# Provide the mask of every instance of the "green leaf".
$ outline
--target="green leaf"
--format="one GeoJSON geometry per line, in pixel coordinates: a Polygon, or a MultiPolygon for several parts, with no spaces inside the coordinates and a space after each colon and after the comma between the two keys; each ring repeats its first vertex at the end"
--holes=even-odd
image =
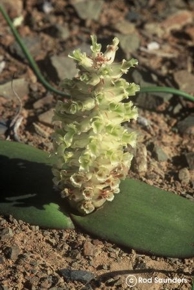
{"type": "Polygon", "coordinates": [[[102,238],[123,246],[133,248],[142,252],[161,256],[186,258],[194,256],[194,203],[172,193],[159,189],[136,180],[127,179],[121,182],[121,193],[118,194],[113,202],[106,203],[103,208],[89,215],[83,217],[73,214],[71,215],[74,222],[88,232],[102,238]]]}
{"type": "Polygon", "coordinates": [[[14,218],[22,220],[31,224],[38,225],[45,228],[56,228],[60,229],[75,228],[68,214],[68,207],[64,205],[65,201],[60,198],[60,194],[54,191],[53,188],[51,166],[52,161],[49,157],[47,153],[27,145],[19,143],[6,141],[0,141],[0,215],[13,215],[14,218]]]}
{"type": "MultiPolygon", "coordinates": [[[[89,215],[82,217],[76,214],[71,214],[73,221],[91,234],[129,248],[133,248],[142,252],[161,256],[185,258],[194,256],[194,203],[187,200],[174,194],[151,186],[136,180],[128,179],[121,182],[121,193],[117,194],[113,202],[107,202],[104,207],[89,215]]],[[[56,228],[60,229],[73,228],[73,224],[68,215],[70,211],[67,205],[65,207],[65,200],[60,198],[60,194],[53,190],[51,167],[52,162],[47,153],[32,147],[24,144],[6,141],[0,141],[0,215],[13,215],[16,219],[20,219],[31,224],[38,225],[45,228],[56,228]]]]}

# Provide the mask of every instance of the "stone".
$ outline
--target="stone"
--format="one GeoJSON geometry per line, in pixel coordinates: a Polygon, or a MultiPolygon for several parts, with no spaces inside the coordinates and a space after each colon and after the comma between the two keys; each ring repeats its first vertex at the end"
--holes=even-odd
{"type": "Polygon", "coordinates": [[[57,30],[56,33],[56,37],[61,38],[59,39],[66,40],[68,37],[69,39],[70,33],[70,32],[67,26],[62,25],[58,24],[55,25],[57,26],[55,26],[57,30]]]}
{"type": "Polygon", "coordinates": [[[143,71],[134,70],[131,75],[134,82],[139,84],[141,87],[148,86],[153,86],[154,84],[152,79],[151,74],[150,72],[146,70],[145,72],[143,71]]]}
{"type": "Polygon", "coordinates": [[[7,247],[5,250],[5,255],[7,258],[12,260],[16,260],[18,256],[20,253],[20,247],[19,249],[18,245],[14,245],[10,247],[7,247]]]}
{"type": "Polygon", "coordinates": [[[52,276],[47,276],[45,277],[41,277],[39,281],[39,285],[41,289],[50,289],[50,288],[52,285],[52,276]]]}
{"type": "Polygon", "coordinates": [[[97,0],[80,0],[78,1],[73,1],[72,4],[74,7],[78,15],[81,19],[87,20],[89,19],[98,20],[99,17],[103,7],[104,1],[100,0],[96,1],[97,0]]]}
{"type": "Polygon", "coordinates": [[[48,14],[52,12],[53,11],[53,7],[51,3],[52,2],[46,1],[44,1],[42,5],[42,9],[44,13],[48,14]]]}
{"type": "Polygon", "coordinates": [[[62,25],[58,24],[54,24],[54,25],[47,27],[49,28],[44,29],[44,33],[45,33],[53,37],[54,38],[59,38],[63,40],[65,40],[70,36],[70,32],[67,26],[62,25]]]}
{"type": "Polygon", "coordinates": [[[14,88],[14,90],[21,99],[29,93],[28,83],[25,79],[21,78],[19,79],[15,79],[13,80],[0,85],[0,96],[1,96],[9,100],[14,100],[17,102],[18,102],[17,98],[14,93],[13,90],[14,88]]]}
{"type": "Polygon", "coordinates": [[[127,34],[125,35],[133,33],[135,30],[135,24],[131,23],[130,22],[126,20],[121,20],[123,21],[117,22],[115,23],[113,27],[115,29],[121,33],[123,34],[127,34]]]}
{"type": "Polygon", "coordinates": [[[68,57],[64,56],[62,56],[54,55],[48,59],[46,66],[46,71],[52,79],[54,81],[61,81],[67,78],[70,79],[72,79],[77,73],[77,69],[74,61],[68,57]]]}
{"type": "Polygon", "coordinates": [[[186,92],[190,94],[192,94],[194,90],[194,75],[190,73],[186,70],[180,70],[176,72],[175,72],[173,76],[175,81],[179,87],[179,89],[186,92]]]}
{"type": "MultiPolygon", "coordinates": [[[[172,98],[172,94],[169,94],[157,92],[152,92],[154,93],[141,93],[136,95],[138,96],[135,96],[135,101],[138,105],[140,107],[145,108],[143,109],[155,110],[165,102],[167,102],[172,98]]],[[[146,70],[147,71],[142,71],[140,72],[136,70],[135,69],[132,73],[132,78],[135,83],[139,84],[141,88],[146,87],[155,86],[155,84],[152,79],[150,72],[146,70]]]]}
{"type": "Polygon", "coordinates": [[[173,105],[173,110],[172,111],[174,115],[179,114],[181,111],[183,107],[184,106],[180,103],[177,103],[177,105],[176,103],[174,107],[173,105]]]}
{"type": "MultiPolygon", "coordinates": [[[[39,53],[41,50],[41,42],[40,37],[36,35],[37,36],[31,36],[21,37],[22,42],[23,42],[27,49],[33,57],[36,57],[39,53]]],[[[23,52],[20,46],[16,40],[11,46],[10,44],[10,52],[14,55],[15,55],[23,60],[26,60],[26,57],[23,52]]]]}
{"type": "Polygon", "coordinates": [[[182,134],[189,134],[194,135],[194,114],[191,114],[191,115],[187,117],[181,121],[178,122],[177,125],[178,132],[182,134]]]}
{"type": "Polygon", "coordinates": [[[53,125],[52,121],[53,115],[53,109],[51,109],[43,113],[38,116],[38,119],[41,123],[49,125],[53,125]]]}
{"type": "Polygon", "coordinates": [[[53,95],[50,94],[38,100],[33,104],[33,108],[36,109],[42,108],[43,106],[51,104],[53,100],[53,95]]]}
{"type": "Polygon", "coordinates": [[[152,185],[153,185],[153,181],[155,182],[159,182],[159,180],[163,180],[165,177],[165,173],[163,169],[158,162],[159,161],[153,160],[155,159],[150,159],[149,162],[148,171],[146,173],[146,178],[150,179],[149,180],[149,184],[152,185]]]}
{"type": "Polygon", "coordinates": [[[133,166],[132,166],[135,171],[140,174],[141,173],[142,173],[146,172],[148,168],[147,167],[147,150],[146,146],[142,143],[139,143],[136,149],[136,153],[134,157],[133,162],[132,161],[133,166]]]}
{"type": "MultiPolygon", "coordinates": [[[[186,153],[184,154],[190,170],[194,170],[194,152],[188,152],[190,153],[186,153]]],[[[194,178],[194,173],[193,176],[194,178]]]]}
{"type": "Polygon", "coordinates": [[[0,74],[1,74],[6,66],[6,62],[3,60],[1,61],[0,62],[0,74]]]}
{"type": "Polygon", "coordinates": [[[120,46],[126,54],[127,55],[132,52],[136,51],[139,48],[140,44],[140,39],[138,34],[137,33],[133,33],[125,35],[116,33],[115,35],[120,41],[120,46]]]}
{"type": "MultiPolygon", "coordinates": [[[[49,132],[46,131],[45,128],[43,128],[37,124],[38,123],[33,122],[33,126],[36,133],[40,136],[44,138],[49,138],[49,134],[50,136],[49,132]]],[[[48,146],[48,143],[47,144],[48,146]]]]}
{"type": "Polygon", "coordinates": [[[185,197],[193,202],[194,202],[194,196],[193,196],[190,194],[186,194],[185,197]]]}
{"type": "MultiPolygon", "coordinates": [[[[136,98],[136,102],[138,105],[140,107],[144,109],[153,110],[157,110],[157,108],[161,106],[164,103],[165,99],[169,96],[163,96],[165,95],[161,93],[161,96],[159,96],[159,93],[152,93],[152,94],[147,93],[145,94],[138,94],[136,98]]],[[[171,98],[170,94],[169,97],[170,98],[171,98]]]]}
{"type": "Polygon", "coordinates": [[[137,22],[141,17],[141,16],[137,11],[131,10],[126,14],[126,19],[130,21],[131,22],[137,22]]]}
{"type": "Polygon", "coordinates": [[[94,256],[95,252],[95,247],[91,242],[87,241],[86,241],[83,246],[83,250],[84,256],[94,256]]]}
{"type": "Polygon", "coordinates": [[[0,240],[3,241],[4,241],[12,237],[13,237],[13,232],[11,228],[5,228],[1,230],[0,233],[0,240]]]}
{"type": "Polygon", "coordinates": [[[181,182],[181,183],[185,185],[189,183],[190,179],[190,174],[188,169],[187,168],[184,168],[180,169],[178,173],[178,177],[181,182]]]}
{"type": "MultiPolygon", "coordinates": [[[[69,54],[71,54],[73,50],[77,50],[77,49],[81,51],[81,52],[85,52],[87,54],[85,55],[90,55],[91,53],[90,45],[84,41],[80,44],[78,45],[77,45],[68,51],[69,54]]],[[[102,43],[103,45],[103,40],[102,43]]]]}
{"type": "Polygon", "coordinates": [[[37,83],[30,83],[29,87],[31,91],[35,93],[38,92],[38,87],[37,83]]]}
{"type": "Polygon", "coordinates": [[[148,23],[145,23],[144,28],[147,33],[152,36],[155,35],[159,36],[157,37],[162,37],[164,34],[164,29],[162,28],[160,23],[156,22],[152,22],[148,23]]]}
{"type": "Polygon", "coordinates": [[[177,12],[176,12],[172,15],[171,15],[161,23],[161,27],[165,29],[165,31],[169,33],[170,31],[175,30],[179,30],[183,27],[188,24],[193,23],[193,17],[192,12],[185,10],[181,10],[177,12]]]}
{"type": "Polygon", "coordinates": [[[160,162],[163,162],[168,160],[168,156],[163,150],[161,147],[155,144],[153,150],[153,152],[152,153],[155,159],[160,162]]]}
{"type": "Polygon", "coordinates": [[[80,270],[63,269],[61,269],[60,271],[59,269],[59,274],[61,274],[65,279],[73,281],[79,281],[83,283],[87,283],[91,281],[95,277],[94,274],[88,271],[80,270]]]}
{"type": "Polygon", "coordinates": [[[0,3],[2,5],[3,5],[6,11],[9,11],[9,16],[11,19],[17,17],[21,15],[23,10],[23,5],[22,0],[1,0],[0,3]]]}

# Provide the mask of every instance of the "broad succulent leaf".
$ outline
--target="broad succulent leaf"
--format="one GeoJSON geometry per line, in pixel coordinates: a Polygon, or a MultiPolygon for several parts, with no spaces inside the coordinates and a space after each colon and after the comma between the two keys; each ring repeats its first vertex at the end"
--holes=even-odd
{"type": "Polygon", "coordinates": [[[194,203],[173,193],[160,189],[137,180],[127,178],[121,182],[120,189],[122,194],[116,196],[114,202],[107,204],[102,208],[89,215],[83,216],[71,213],[72,220],[83,229],[91,234],[101,238],[126,247],[132,248],[141,252],[153,255],[168,257],[185,258],[194,257],[194,207],[194,203]]]}
{"type": "Polygon", "coordinates": [[[28,145],[16,142],[4,141],[0,141],[0,215],[11,215],[18,220],[22,220],[31,224],[40,226],[44,228],[55,228],[60,229],[75,228],[69,216],[69,206],[66,204],[61,204],[61,199],[60,197],[53,188],[51,166],[53,159],[49,157],[48,153],[28,145]]]}
{"type": "Polygon", "coordinates": [[[161,256],[185,258],[194,256],[194,249],[193,245],[194,235],[194,203],[177,195],[146,184],[137,180],[129,179],[122,180],[120,184],[120,189],[122,194],[117,195],[114,202],[106,204],[105,206],[91,215],[81,216],[73,212],[72,208],[58,196],[52,187],[52,178],[51,167],[53,161],[47,153],[27,145],[15,142],[5,141],[0,141],[0,174],[1,178],[0,187],[0,215],[13,215],[16,219],[25,221],[33,225],[38,225],[44,228],[51,228],[60,229],[73,228],[74,226],[70,218],[71,217],[75,223],[91,234],[129,248],[133,248],[142,252],[161,256]]]}
{"type": "Polygon", "coordinates": [[[69,56],[76,61],[79,71],[78,75],[73,80],[65,80],[62,85],[65,90],[71,95],[71,100],[58,101],[55,109],[54,120],[56,125],[53,137],[54,151],[57,161],[53,167],[54,181],[55,186],[60,189],[62,197],[67,197],[72,206],[82,213],[86,214],[90,213],[103,204],[106,200],[111,201],[114,199],[114,194],[120,191],[119,187],[121,179],[125,179],[128,173],[133,155],[127,149],[128,145],[134,147],[136,144],[136,136],[135,132],[129,132],[122,125],[122,123],[137,118],[137,110],[130,101],[124,103],[120,102],[134,95],[139,90],[139,86],[133,83],[129,83],[121,76],[128,72],[129,68],[136,65],[137,61],[133,59],[128,61],[124,60],[120,63],[114,62],[116,52],[118,48],[119,39],[114,38],[112,44],[107,46],[105,53],[101,53],[101,45],[97,43],[96,37],[92,35],[91,56],[76,50],[69,56]]]}

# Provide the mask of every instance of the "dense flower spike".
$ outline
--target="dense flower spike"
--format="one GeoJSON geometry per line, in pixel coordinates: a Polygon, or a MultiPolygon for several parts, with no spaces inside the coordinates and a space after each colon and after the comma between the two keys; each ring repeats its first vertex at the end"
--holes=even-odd
{"type": "Polygon", "coordinates": [[[75,60],[79,71],[78,76],[71,80],[65,80],[62,84],[64,88],[71,96],[71,100],[66,102],[58,101],[55,110],[54,121],[56,121],[54,137],[54,151],[57,161],[53,168],[54,180],[54,184],[61,190],[62,196],[67,197],[72,206],[82,213],[86,214],[90,213],[103,204],[107,200],[112,202],[115,193],[119,193],[119,188],[120,180],[125,178],[130,167],[131,160],[133,156],[126,149],[128,145],[134,147],[136,144],[136,136],[135,132],[128,132],[121,124],[124,122],[137,118],[137,110],[130,101],[123,103],[121,101],[133,95],[139,90],[139,86],[133,83],[129,83],[121,76],[128,72],[129,68],[134,66],[138,63],[134,58],[129,61],[124,60],[120,63],[114,63],[115,54],[118,48],[119,39],[114,38],[112,44],[107,46],[105,53],[101,53],[101,45],[97,43],[96,37],[92,35],[91,57],[76,50],[69,56],[75,60]]]}

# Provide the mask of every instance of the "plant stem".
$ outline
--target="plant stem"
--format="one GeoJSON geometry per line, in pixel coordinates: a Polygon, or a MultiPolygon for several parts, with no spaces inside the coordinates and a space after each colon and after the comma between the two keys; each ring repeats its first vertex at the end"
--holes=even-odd
{"type": "Polygon", "coordinates": [[[13,34],[21,48],[25,56],[29,62],[35,74],[39,80],[45,87],[47,89],[59,95],[63,96],[67,98],[70,98],[70,96],[61,91],[60,91],[56,89],[47,82],[42,75],[38,67],[33,58],[29,52],[26,48],[21,39],[17,31],[13,25],[8,15],[4,9],[2,5],[0,5],[0,10],[3,16],[7,22],[13,34]]]}
{"type": "Polygon", "coordinates": [[[150,86],[146,87],[141,87],[139,93],[148,93],[146,92],[151,93],[155,92],[164,93],[169,93],[175,95],[181,96],[193,102],[194,102],[194,96],[192,96],[183,91],[173,88],[169,87],[167,87],[153,86],[149,87],[150,86]]]}

